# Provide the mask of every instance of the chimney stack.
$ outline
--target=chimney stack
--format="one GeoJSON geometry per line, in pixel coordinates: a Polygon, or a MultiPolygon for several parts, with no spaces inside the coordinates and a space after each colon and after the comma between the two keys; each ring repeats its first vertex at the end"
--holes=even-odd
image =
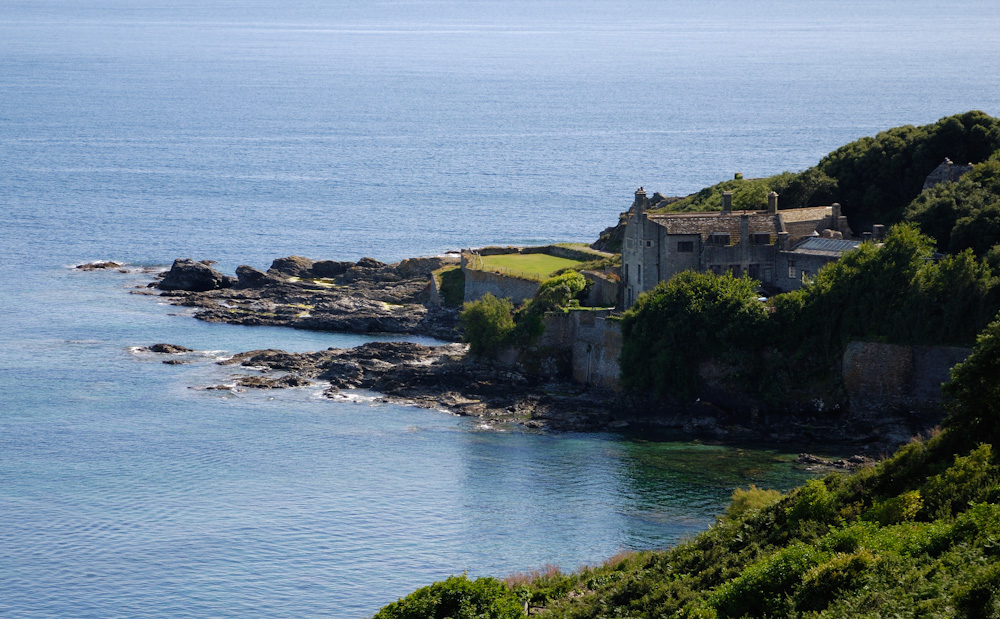
{"type": "Polygon", "coordinates": [[[648,206],[648,201],[644,189],[641,185],[635,192],[634,206],[636,217],[641,218],[645,210],[648,206]]]}
{"type": "Polygon", "coordinates": [[[722,214],[728,214],[732,212],[732,203],[733,193],[730,191],[724,191],[722,195],[722,214]]]}
{"type": "Polygon", "coordinates": [[[841,205],[838,203],[832,203],[832,216],[831,229],[835,231],[839,231],[839,220],[841,216],[841,205]]]}
{"type": "Polygon", "coordinates": [[[778,206],[778,194],[772,190],[768,195],[768,214],[773,215],[777,214],[778,206]]]}

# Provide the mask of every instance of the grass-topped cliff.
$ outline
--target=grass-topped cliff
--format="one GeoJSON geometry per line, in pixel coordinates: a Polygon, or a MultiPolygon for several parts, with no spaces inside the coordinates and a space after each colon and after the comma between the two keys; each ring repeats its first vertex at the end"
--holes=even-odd
{"type": "Polygon", "coordinates": [[[942,432],[910,443],[874,467],[851,474],[831,474],[782,496],[753,488],[735,491],[732,504],[714,527],[671,550],[630,553],[572,574],[554,572],[500,579],[455,577],[425,588],[380,610],[376,619],[519,619],[531,614],[550,618],[673,617],[727,618],[1000,617],[1000,369],[1000,319],[981,332],[972,356],[952,371],[950,414],[942,432]]]}

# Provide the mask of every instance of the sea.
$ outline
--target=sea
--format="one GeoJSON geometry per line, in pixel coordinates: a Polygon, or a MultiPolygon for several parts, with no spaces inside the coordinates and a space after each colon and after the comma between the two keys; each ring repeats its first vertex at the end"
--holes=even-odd
{"type": "Polygon", "coordinates": [[[300,351],[355,345],[382,337],[208,324],[156,297],[132,294],[178,257],[215,260],[229,274],[241,263],[265,270],[274,258],[295,254],[319,259],[392,261],[473,246],[593,240],[629,206],[635,187],[681,196],[739,173],[750,177],[806,168],[843,143],[904,123],[922,124],[975,108],[1000,116],[1000,11],[993,0],[634,0],[3,0],[0,4],[0,616],[7,618],[78,617],[365,617],[418,587],[454,574],[503,576],[556,566],[569,571],[624,551],[669,547],[711,526],[735,487],[791,488],[812,474],[794,464],[795,448],[715,445],[627,433],[556,433],[484,426],[443,412],[378,402],[378,393],[356,392],[341,401],[323,397],[322,386],[237,393],[202,389],[227,380],[233,370],[216,362],[238,351],[269,347],[300,351]],[[161,341],[194,348],[184,365],[167,365],[139,348],[161,341]],[[95,260],[119,260],[127,271],[80,272],[73,266],[95,260]]]}

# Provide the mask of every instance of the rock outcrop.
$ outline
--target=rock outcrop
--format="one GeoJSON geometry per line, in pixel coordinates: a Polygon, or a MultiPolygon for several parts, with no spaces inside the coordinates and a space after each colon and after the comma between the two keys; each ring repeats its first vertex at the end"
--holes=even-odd
{"type": "Polygon", "coordinates": [[[212,261],[195,261],[191,259],[176,259],[168,273],[155,286],[161,290],[170,291],[177,291],[200,292],[229,288],[238,282],[234,277],[224,275],[211,267],[212,261]]]}
{"type": "Polygon", "coordinates": [[[246,265],[237,268],[237,279],[222,275],[203,262],[176,260],[169,273],[156,286],[172,298],[174,304],[198,308],[196,317],[205,321],[247,325],[286,326],[302,329],[359,333],[392,333],[429,335],[446,340],[456,340],[457,311],[450,309],[424,306],[430,297],[430,273],[448,262],[457,262],[457,258],[417,258],[390,265],[367,257],[358,262],[315,261],[299,256],[276,259],[266,273],[246,265]]]}

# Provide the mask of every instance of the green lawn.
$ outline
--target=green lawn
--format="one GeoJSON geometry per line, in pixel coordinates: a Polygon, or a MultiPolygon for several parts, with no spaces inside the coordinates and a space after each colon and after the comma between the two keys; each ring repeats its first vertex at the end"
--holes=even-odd
{"type": "Polygon", "coordinates": [[[469,266],[477,269],[507,273],[513,275],[518,275],[532,279],[546,279],[557,270],[575,267],[583,263],[581,261],[557,257],[546,254],[501,254],[503,255],[486,256],[473,259],[469,266]]]}

